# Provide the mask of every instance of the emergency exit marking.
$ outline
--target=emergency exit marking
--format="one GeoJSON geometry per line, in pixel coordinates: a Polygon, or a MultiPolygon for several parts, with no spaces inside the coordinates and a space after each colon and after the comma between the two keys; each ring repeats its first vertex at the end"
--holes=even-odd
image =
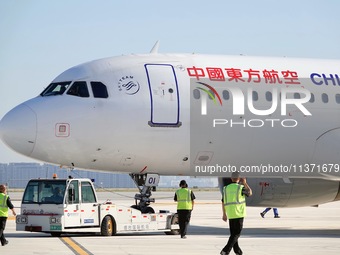
{"type": "Polygon", "coordinates": [[[67,123],[57,123],[55,127],[55,133],[56,137],[68,137],[70,134],[70,125],[67,123]]]}

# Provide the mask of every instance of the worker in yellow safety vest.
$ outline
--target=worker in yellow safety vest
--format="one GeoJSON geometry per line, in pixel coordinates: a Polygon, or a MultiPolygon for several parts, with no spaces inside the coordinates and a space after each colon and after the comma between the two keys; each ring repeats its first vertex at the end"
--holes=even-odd
{"type": "Polygon", "coordinates": [[[240,172],[233,172],[231,176],[231,183],[223,187],[222,207],[223,215],[222,219],[226,222],[229,218],[229,224],[230,236],[227,244],[222,250],[220,254],[222,255],[226,255],[230,254],[231,250],[233,249],[236,255],[242,255],[243,253],[238,243],[238,238],[240,237],[243,226],[244,217],[246,216],[246,200],[245,198],[252,195],[252,190],[248,185],[245,178],[240,178],[240,172]]]}
{"type": "Polygon", "coordinates": [[[13,204],[12,204],[10,199],[6,192],[6,186],[4,185],[0,185],[0,237],[1,245],[4,246],[8,244],[8,242],[5,238],[4,233],[5,228],[7,219],[8,217],[8,208],[11,209],[14,216],[16,215],[13,204]]]}
{"type": "Polygon", "coordinates": [[[195,196],[192,190],[188,189],[188,186],[185,180],[181,180],[180,185],[179,183],[180,188],[176,192],[174,198],[175,201],[177,201],[177,211],[180,230],[181,238],[186,238],[187,228],[190,221],[191,215],[191,213],[194,207],[194,202],[195,196]]]}

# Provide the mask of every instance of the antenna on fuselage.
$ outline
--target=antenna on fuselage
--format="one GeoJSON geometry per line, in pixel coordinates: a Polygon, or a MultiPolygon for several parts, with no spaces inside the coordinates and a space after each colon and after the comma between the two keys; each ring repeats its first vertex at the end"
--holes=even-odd
{"type": "Polygon", "coordinates": [[[159,40],[157,40],[150,52],[150,54],[157,54],[158,53],[159,45],[159,40]]]}

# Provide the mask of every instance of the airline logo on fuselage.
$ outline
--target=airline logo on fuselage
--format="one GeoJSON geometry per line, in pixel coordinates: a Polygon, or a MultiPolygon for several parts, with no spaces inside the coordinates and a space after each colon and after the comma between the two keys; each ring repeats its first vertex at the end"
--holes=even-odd
{"type": "MultiPolygon", "coordinates": [[[[285,70],[263,69],[263,70],[248,68],[250,69],[231,68],[209,67],[203,68],[194,66],[186,69],[190,78],[196,78],[197,81],[203,78],[206,78],[212,81],[246,82],[259,83],[263,82],[267,84],[301,85],[300,78],[297,71],[291,70],[285,70]]],[[[312,72],[309,76],[310,79],[314,85],[327,85],[340,86],[340,74],[330,74],[312,72]]]]}
{"type": "Polygon", "coordinates": [[[243,70],[238,68],[224,68],[224,69],[217,67],[206,67],[205,69],[194,66],[186,69],[190,78],[195,78],[198,80],[202,78],[206,78],[212,81],[222,81],[246,82],[259,83],[264,82],[270,84],[275,84],[298,85],[302,83],[299,80],[297,71],[287,70],[278,71],[273,69],[271,70],[266,69],[262,70],[251,69],[253,68],[243,70]],[[282,75],[282,77],[279,76],[282,75]]]}
{"type": "Polygon", "coordinates": [[[122,77],[121,77],[118,82],[118,87],[119,91],[122,91],[126,93],[124,94],[130,95],[134,95],[139,92],[140,88],[140,84],[136,81],[135,81],[133,76],[129,75],[127,75],[122,77]]]}
{"type": "Polygon", "coordinates": [[[316,73],[312,73],[310,76],[311,81],[316,85],[320,86],[321,85],[327,85],[340,86],[340,79],[338,74],[327,74],[321,73],[323,74],[316,73]]]}

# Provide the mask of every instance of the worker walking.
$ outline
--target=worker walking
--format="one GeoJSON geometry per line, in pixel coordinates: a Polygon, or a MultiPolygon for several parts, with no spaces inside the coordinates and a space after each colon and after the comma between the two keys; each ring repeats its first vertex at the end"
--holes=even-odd
{"type": "Polygon", "coordinates": [[[8,208],[11,209],[14,216],[16,215],[13,204],[12,204],[10,199],[6,191],[6,186],[4,185],[0,185],[0,237],[1,245],[4,246],[8,244],[8,241],[5,239],[4,232],[6,226],[6,222],[8,217],[8,208]]]}
{"type": "MultiPolygon", "coordinates": [[[[272,209],[271,207],[266,208],[263,212],[260,213],[260,214],[262,218],[264,218],[266,213],[272,209]]],[[[277,208],[273,208],[274,217],[275,218],[280,218],[278,211],[278,210],[277,208]]]]}
{"type": "Polygon", "coordinates": [[[177,211],[180,230],[181,238],[186,238],[187,228],[190,221],[191,215],[191,213],[194,207],[194,202],[195,196],[192,190],[188,189],[188,186],[185,180],[181,180],[179,185],[180,187],[181,188],[176,191],[174,198],[175,201],[177,201],[177,211]]]}
{"type": "Polygon", "coordinates": [[[219,254],[226,255],[230,254],[232,248],[237,255],[242,255],[243,253],[239,246],[238,241],[242,231],[244,218],[246,215],[246,204],[245,197],[252,196],[252,190],[248,185],[245,178],[240,178],[240,172],[232,172],[231,179],[232,183],[224,187],[223,190],[222,207],[223,215],[222,219],[226,222],[229,218],[229,224],[230,236],[228,242],[219,254]]]}

